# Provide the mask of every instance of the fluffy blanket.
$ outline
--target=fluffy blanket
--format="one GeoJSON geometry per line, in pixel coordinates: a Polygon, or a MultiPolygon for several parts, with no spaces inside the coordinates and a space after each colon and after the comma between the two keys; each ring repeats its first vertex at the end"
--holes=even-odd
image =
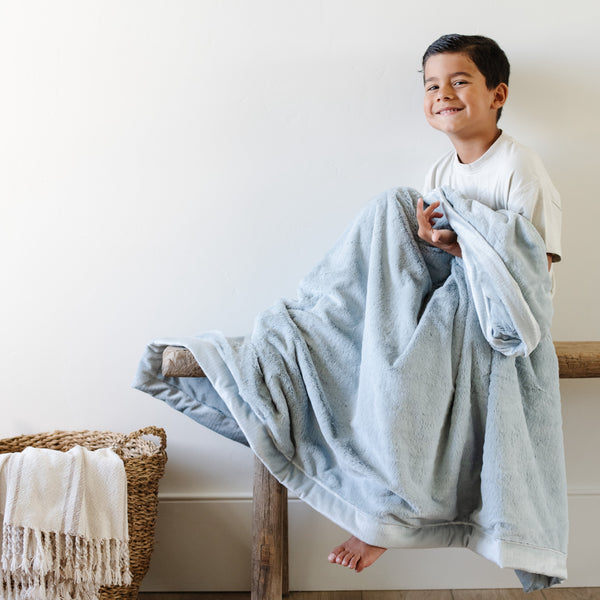
{"type": "Polygon", "coordinates": [[[448,190],[435,190],[425,201],[441,200],[445,217],[460,238],[464,258],[458,260],[418,239],[416,204],[419,194],[407,188],[392,189],[370,202],[342,238],[302,282],[296,300],[282,300],[258,316],[251,335],[230,339],[215,331],[194,337],[160,339],[146,346],[134,385],[217,432],[250,446],[279,481],[320,512],[366,542],[385,547],[467,547],[502,566],[515,569],[526,591],[549,586],[566,578],[567,508],[557,360],[549,331],[552,316],[551,289],[543,241],[528,220],[508,211],[494,211],[448,190]],[[164,378],[161,373],[161,353],[167,344],[188,347],[206,374],[206,379],[164,378]]]}
{"type": "Polygon", "coordinates": [[[0,454],[0,511],[3,517],[0,590],[0,597],[5,600],[90,600],[98,598],[98,589],[103,585],[127,585],[131,583],[127,527],[127,485],[123,461],[110,449],[91,451],[77,446],[67,452],[37,448],[27,448],[21,453],[0,454]]]}

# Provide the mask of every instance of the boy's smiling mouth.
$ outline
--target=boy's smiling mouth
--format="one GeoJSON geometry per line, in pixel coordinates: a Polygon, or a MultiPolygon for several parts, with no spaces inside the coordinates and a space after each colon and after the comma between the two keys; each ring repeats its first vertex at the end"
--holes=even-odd
{"type": "Polygon", "coordinates": [[[444,108],[436,112],[437,115],[445,116],[446,115],[453,114],[459,112],[463,110],[462,108],[444,108]]]}

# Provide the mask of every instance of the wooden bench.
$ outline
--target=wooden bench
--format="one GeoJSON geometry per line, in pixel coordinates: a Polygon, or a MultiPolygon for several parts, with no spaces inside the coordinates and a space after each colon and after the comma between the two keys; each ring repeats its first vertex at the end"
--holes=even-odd
{"type": "MultiPolygon", "coordinates": [[[[288,557],[287,496],[287,489],[272,476],[259,459],[255,458],[253,488],[253,531],[251,600],[280,600],[289,592],[288,557]]],[[[583,378],[600,377],[600,342],[555,342],[561,378],[583,378]]],[[[163,352],[162,371],[165,376],[180,377],[204,377],[205,375],[195,360],[191,352],[182,347],[167,347],[163,352]]]]}

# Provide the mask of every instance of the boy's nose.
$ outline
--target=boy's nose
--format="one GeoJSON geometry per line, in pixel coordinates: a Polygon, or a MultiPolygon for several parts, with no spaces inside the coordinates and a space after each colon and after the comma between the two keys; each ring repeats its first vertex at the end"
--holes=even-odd
{"type": "Polygon", "coordinates": [[[444,87],[440,86],[438,90],[438,98],[437,96],[438,101],[441,100],[446,100],[452,97],[453,96],[452,89],[451,87],[445,86],[444,87]]]}

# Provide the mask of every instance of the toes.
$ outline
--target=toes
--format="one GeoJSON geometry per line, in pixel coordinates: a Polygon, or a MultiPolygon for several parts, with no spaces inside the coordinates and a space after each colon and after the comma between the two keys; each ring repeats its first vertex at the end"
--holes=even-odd
{"type": "Polygon", "coordinates": [[[345,557],[349,553],[341,546],[334,549],[328,556],[328,561],[331,563],[343,564],[342,563],[345,557]]]}
{"type": "Polygon", "coordinates": [[[357,569],[358,573],[361,570],[360,563],[361,558],[360,554],[346,548],[345,544],[335,548],[328,556],[328,562],[347,567],[353,570],[357,569]]]}
{"type": "Polygon", "coordinates": [[[341,565],[349,568],[353,570],[357,568],[357,563],[358,565],[361,558],[360,554],[351,553],[349,552],[345,557],[341,565]]]}

